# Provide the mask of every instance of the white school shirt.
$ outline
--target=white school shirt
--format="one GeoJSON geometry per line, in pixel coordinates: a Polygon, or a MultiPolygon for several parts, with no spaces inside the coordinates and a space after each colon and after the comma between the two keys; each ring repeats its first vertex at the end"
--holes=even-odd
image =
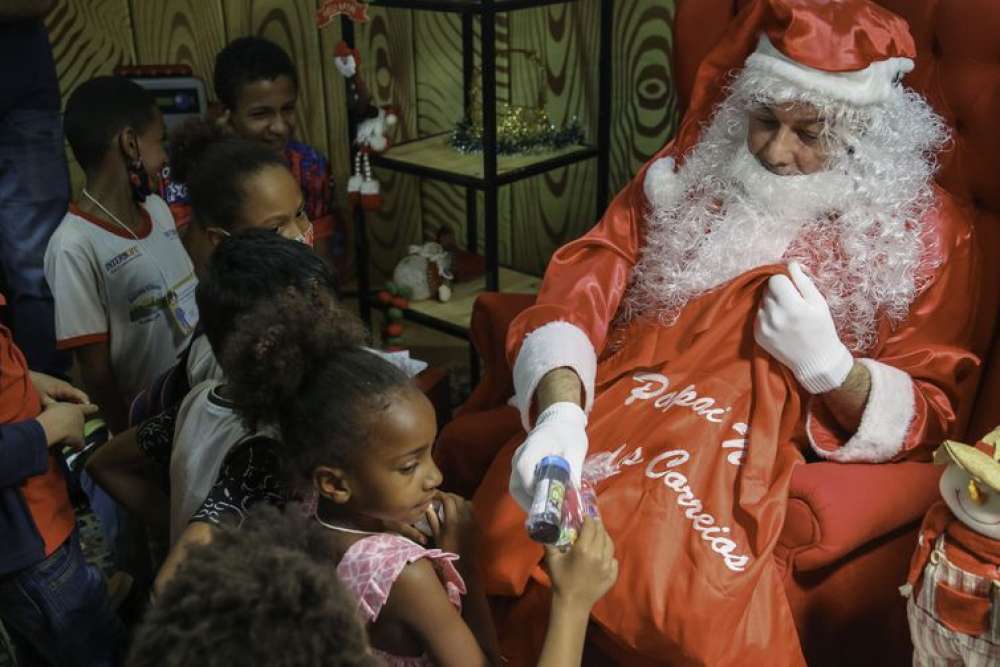
{"type": "Polygon", "coordinates": [[[113,222],[93,217],[72,205],[49,241],[44,260],[45,275],[54,296],[57,344],[60,349],[70,349],[102,341],[110,341],[111,366],[124,399],[129,401],[156,378],[174,365],[190,339],[191,331],[183,332],[174,322],[166,302],[167,290],[173,290],[190,326],[197,325],[198,312],[195,300],[196,279],[192,262],[181,243],[171,214],[165,202],[157,196],[151,194],[141,206],[145,224],[135,237],[113,222]]]}
{"type": "Polygon", "coordinates": [[[224,383],[214,380],[207,380],[194,387],[181,403],[176,422],[170,463],[171,517],[170,533],[171,547],[176,542],[194,514],[202,506],[216,481],[226,457],[231,450],[248,438],[262,435],[277,439],[274,429],[249,430],[233,410],[231,403],[219,396],[216,389],[224,383]]]}
{"type": "Polygon", "coordinates": [[[186,366],[189,387],[193,387],[203,381],[212,379],[220,381],[223,377],[223,373],[205,333],[195,337],[191,344],[186,366]]]}

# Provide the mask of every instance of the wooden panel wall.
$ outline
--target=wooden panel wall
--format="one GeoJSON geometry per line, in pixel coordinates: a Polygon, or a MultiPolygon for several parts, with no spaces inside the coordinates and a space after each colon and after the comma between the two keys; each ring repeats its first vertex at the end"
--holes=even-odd
{"type": "MultiPolygon", "coordinates": [[[[131,16],[128,0],[60,0],[46,18],[63,101],[82,82],[99,75],[110,74],[116,65],[136,62],[137,58],[131,23],[131,16]]],[[[82,172],[71,152],[67,152],[74,192],[78,192],[83,180],[82,172]]]]}
{"type": "MultiPolygon", "coordinates": [[[[525,67],[512,81],[513,104],[533,105],[537,98],[540,85],[547,87],[548,110],[557,125],[577,117],[590,131],[590,140],[596,143],[600,3],[587,1],[520,12],[513,15],[513,47],[541,54],[545,64],[544,78],[534,67],[525,67]]],[[[511,188],[513,207],[511,235],[519,269],[536,274],[543,272],[549,256],[562,239],[576,238],[591,227],[595,220],[596,161],[591,160],[514,184],[511,188]]]]}
{"type": "MultiPolygon", "coordinates": [[[[393,142],[402,142],[419,137],[417,97],[417,46],[413,25],[415,12],[408,10],[370,9],[371,21],[357,28],[355,46],[361,51],[363,75],[373,96],[380,104],[396,106],[402,112],[393,137],[393,142]]],[[[420,179],[392,172],[381,172],[376,175],[382,184],[384,204],[380,213],[368,217],[368,224],[374,281],[381,276],[390,276],[396,263],[407,251],[409,244],[421,243],[422,225],[420,199],[420,179]]]]}
{"type": "MultiPolygon", "coordinates": [[[[296,61],[301,82],[297,136],[327,151],[341,191],[350,171],[343,84],[329,58],[340,36],[337,22],[321,31],[314,29],[313,14],[321,0],[62,0],[47,19],[64,98],[79,83],[123,63],[187,62],[212,90],[213,56],[229,39],[255,33],[280,43],[296,61]]],[[[374,8],[371,22],[358,26],[355,39],[363,57],[362,70],[379,102],[400,107],[404,113],[394,139],[400,141],[448,130],[461,115],[461,25],[457,14],[374,8]]],[[[596,140],[599,0],[580,1],[502,15],[497,22],[498,100],[531,104],[541,82],[548,88],[548,111],[557,123],[577,116],[596,140]],[[545,60],[544,82],[535,67],[519,56],[507,54],[507,48],[532,49],[545,60]]],[[[615,0],[611,188],[616,192],[648,157],[664,144],[674,129],[674,96],[669,77],[673,0],[615,0]]],[[[587,163],[555,171],[506,188],[500,195],[500,262],[528,272],[541,273],[554,248],[586,231],[594,222],[595,164],[587,163]]],[[[464,232],[464,190],[452,186],[389,173],[381,173],[386,200],[384,211],[368,220],[375,277],[387,275],[410,243],[419,243],[445,224],[464,232]]],[[[74,166],[74,183],[78,188],[81,176],[74,166]]]]}
{"type": "Polygon", "coordinates": [[[137,63],[179,63],[189,65],[202,76],[209,76],[213,70],[215,55],[227,42],[225,22],[221,5],[217,3],[207,3],[202,0],[130,0],[129,4],[135,32],[135,47],[137,63]]]}

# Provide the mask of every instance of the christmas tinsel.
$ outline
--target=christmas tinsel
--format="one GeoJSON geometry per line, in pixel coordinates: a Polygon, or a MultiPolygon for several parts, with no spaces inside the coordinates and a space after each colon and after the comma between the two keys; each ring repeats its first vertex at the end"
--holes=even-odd
{"type": "MultiPolygon", "coordinates": [[[[556,126],[546,118],[538,118],[531,109],[515,108],[502,115],[497,127],[497,151],[499,155],[507,155],[548,152],[584,142],[585,136],[584,130],[578,119],[574,118],[565,126],[561,128],[556,126]]],[[[449,144],[455,150],[465,154],[482,153],[482,125],[467,118],[456,124],[449,137],[449,144]]]]}

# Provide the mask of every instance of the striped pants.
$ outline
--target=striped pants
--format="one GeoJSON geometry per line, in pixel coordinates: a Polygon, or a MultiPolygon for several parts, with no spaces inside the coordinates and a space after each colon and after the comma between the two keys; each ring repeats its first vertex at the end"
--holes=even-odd
{"type": "Polygon", "coordinates": [[[916,597],[906,590],[909,627],[914,648],[913,667],[984,667],[1000,665],[1000,582],[966,572],[949,562],[945,555],[943,536],[937,542],[924,571],[923,583],[916,597]],[[992,603],[989,615],[987,632],[974,636],[960,633],[950,629],[937,620],[939,583],[960,594],[989,599],[992,603]]]}

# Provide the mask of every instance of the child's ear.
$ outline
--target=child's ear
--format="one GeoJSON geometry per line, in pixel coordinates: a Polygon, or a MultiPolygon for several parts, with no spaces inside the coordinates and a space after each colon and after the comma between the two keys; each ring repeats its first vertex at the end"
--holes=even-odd
{"type": "Polygon", "coordinates": [[[345,471],[340,468],[325,466],[319,466],[313,472],[313,484],[320,495],[338,504],[346,504],[350,499],[352,494],[348,477],[345,471]]]}
{"type": "Polygon", "coordinates": [[[227,132],[233,132],[232,117],[231,109],[225,108],[221,114],[215,119],[216,126],[227,132]]]}
{"type": "Polygon", "coordinates": [[[136,160],[139,156],[138,137],[133,128],[127,126],[118,133],[118,144],[126,159],[130,161],[136,160]]]}
{"type": "Polygon", "coordinates": [[[221,243],[223,239],[229,236],[229,235],[219,228],[211,227],[206,229],[206,232],[210,243],[213,249],[221,243]]]}

